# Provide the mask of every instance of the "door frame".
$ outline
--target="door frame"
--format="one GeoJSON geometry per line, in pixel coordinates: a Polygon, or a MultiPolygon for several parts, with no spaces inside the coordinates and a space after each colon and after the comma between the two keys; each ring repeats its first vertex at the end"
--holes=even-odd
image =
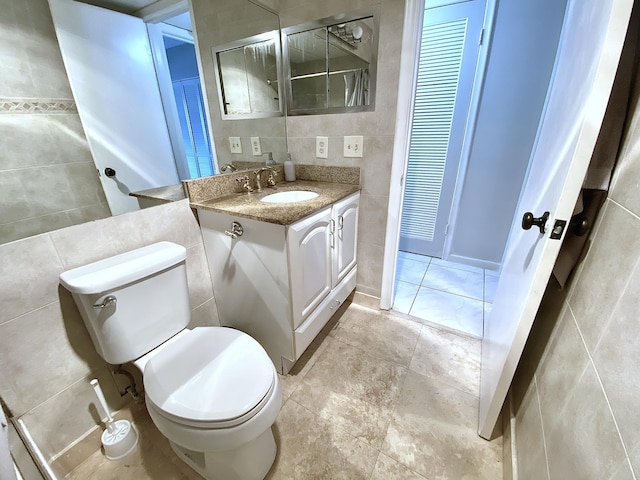
{"type": "Polygon", "coordinates": [[[213,128],[206,87],[204,79],[197,34],[193,20],[194,16],[193,6],[190,0],[158,0],[158,1],[140,10],[142,20],[146,23],[160,90],[163,104],[166,100],[172,110],[172,118],[167,117],[167,124],[172,144],[176,144],[173,150],[180,149],[180,152],[175,154],[177,170],[181,179],[190,179],[188,167],[177,110],[166,54],[162,40],[163,34],[176,38],[194,45],[196,59],[202,94],[204,98],[204,112],[207,123],[207,131],[211,149],[214,172],[219,172],[213,128]],[[192,29],[191,33],[163,22],[167,19],[188,12],[190,16],[192,29]]]}
{"type": "Polygon", "coordinates": [[[168,130],[178,173],[181,180],[187,180],[191,178],[189,171],[175,98],[172,87],[172,82],[163,37],[166,36],[177,39],[186,43],[194,44],[193,34],[186,30],[164,23],[160,23],[146,23],[154,63],[168,130]]]}
{"type": "MultiPolygon", "coordinates": [[[[395,289],[396,266],[400,239],[400,228],[405,187],[404,180],[407,169],[410,137],[416,86],[420,43],[422,32],[425,0],[407,0],[405,8],[396,118],[396,125],[390,181],[389,201],[384,251],[380,309],[391,310],[395,289]]],[[[480,97],[486,76],[488,57],[495,18],[497,0],[486,0],[484,24],[484,39],[478,54],[478,61],[469,109],[467,127],[463,142],[456,186],[454,191],[449,223],[451,227],[444,244],[444,259],[449,255],[453,233],[455,214],[460,203],[462,193],[460,187],[463,183],[470,153],[471,143],[475,130],[479,109],[480,97]]]]}

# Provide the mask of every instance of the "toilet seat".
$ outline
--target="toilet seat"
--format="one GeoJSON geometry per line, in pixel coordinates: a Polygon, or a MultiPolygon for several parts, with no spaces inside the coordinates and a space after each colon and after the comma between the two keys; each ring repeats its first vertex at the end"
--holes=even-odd
{"type": "Polygon", "coordinates": [[[276,374],[272,362],[260,344],[247,334],[233,329],[222,327],[200,327],[185,333],[152,356],[145,366],[143,377],[147,401],[153,405],[158,413],[168,419],[181,424],[201,428],[228,428],[245,422],[257,414],[270,399],[276,383],[276,374]]]}

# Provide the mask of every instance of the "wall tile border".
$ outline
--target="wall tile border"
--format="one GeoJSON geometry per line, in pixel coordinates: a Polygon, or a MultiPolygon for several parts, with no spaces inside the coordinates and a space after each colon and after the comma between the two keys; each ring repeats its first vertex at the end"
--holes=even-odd
{"type": "Polygon", "coordinates": [[[27,99],[5,98],[0,98],[0,114],[63,114],[78,113],[76,102],[72,99],[27,99]]]}

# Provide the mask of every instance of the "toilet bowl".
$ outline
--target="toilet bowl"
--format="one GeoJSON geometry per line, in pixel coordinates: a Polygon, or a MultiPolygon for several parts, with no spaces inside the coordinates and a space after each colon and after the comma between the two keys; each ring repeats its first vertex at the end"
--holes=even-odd
{"type": "Polygon", "coordinates": [[[147,409],[160,432],[170,440],[173,449],[182,459],[205,478],[236,479],[263,479],[271,466],[276,456],[276,445],[270,427],[275,421],[281,406],[282,398],[279,380],[273,364],[262,347],[252,337],[233,329],[222,327],[200,327],[181,332],[173,342],[133,362],[143,373],[147,409]]]}
{"type": "Polygon", "coordinates": [[[206,479],[241,480],[261,480],[267,474],[276,456],[277,447],[271,428],[281,408],[282,394],[278,376],[271,360],[260,344],[247,334],[227,327],[199,327],[192,330],[186,328],[190,318],[184,248],[166,241],[64,272],[60,276],[61,285],[71,291],[98,352],[108,363],[117,364],[131,362],[142,372],[147,409],[158,430],[168,439],[173,450],[183,461],[206,479]]]}

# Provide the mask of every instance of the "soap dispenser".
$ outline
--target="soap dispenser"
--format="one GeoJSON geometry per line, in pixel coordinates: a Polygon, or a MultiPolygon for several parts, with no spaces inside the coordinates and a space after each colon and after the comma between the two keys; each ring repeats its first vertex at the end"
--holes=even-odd
{"type": "Polygon", "coordinates": [[[295,166],[291,160],[291,156],[288,152],[287,156],[287,160],[284,163],[284,173],[285,181],[296,181],[295,166]]]}
{"type": "Polygon", "coordinates": [[[267,159],[265,163],[265,165],[274,165],[275,163],[272,152],[267,152],[267,159]]]}

